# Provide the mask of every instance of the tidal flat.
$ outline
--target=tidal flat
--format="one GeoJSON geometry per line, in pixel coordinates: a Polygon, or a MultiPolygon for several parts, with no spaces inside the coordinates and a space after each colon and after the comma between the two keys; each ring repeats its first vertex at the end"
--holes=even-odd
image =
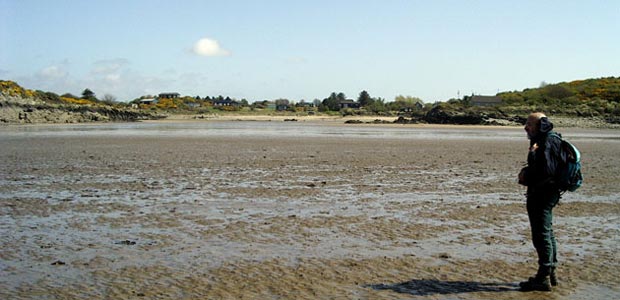
{"type": "Polygon", "coordinates": [[[585,183],[577,192],[565,194],[554,212],[554,226],[559,248],[559,286],[551,293],[520,293],[517,284],[536,272],[536,254],[531,243],[523,188],[515,179],[525,160],[529,143],[522,128],[496,127],[343,125],[326,122],[204,122],[166,122],[17,126],[0,126],[0,299],[518,299],[620,299],[620,155],[620,130],[557,129],[581,150],[585,183]]]}

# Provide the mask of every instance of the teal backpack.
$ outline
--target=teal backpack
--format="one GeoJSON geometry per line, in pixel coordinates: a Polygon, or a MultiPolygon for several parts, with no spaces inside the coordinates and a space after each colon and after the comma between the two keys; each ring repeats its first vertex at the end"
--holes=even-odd
{"type": "Polygon", "coordinates": [[[582,185],[583,179],[581,171],[581,155],[579,150],[571,143],[563,139],[560,135],[551,132],[551,135],[560,139],[561,141],[560,151],[561,163],[560,168],[558,171],[556,180],[559,186],[560,191],[564,192],[568,191],[573,192],[577,190],[582,185]]]}

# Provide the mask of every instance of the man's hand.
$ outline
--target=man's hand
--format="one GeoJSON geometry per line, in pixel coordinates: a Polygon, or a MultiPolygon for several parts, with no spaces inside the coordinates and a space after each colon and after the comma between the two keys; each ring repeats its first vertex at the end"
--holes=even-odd
{"type": "Polygon", "coordinates": [[[518,183],[522,185],[526,185],[526,177],[525,179],[526,171],[526,167],[523,167],[518,175],[518,183]]]}

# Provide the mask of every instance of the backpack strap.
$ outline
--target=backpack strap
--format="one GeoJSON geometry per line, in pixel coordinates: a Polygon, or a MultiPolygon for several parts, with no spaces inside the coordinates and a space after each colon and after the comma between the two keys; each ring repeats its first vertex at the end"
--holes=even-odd
{"type": "Polygon", "coordinates": [[[548,136],[557,138],[561,140],[563,140],[562,136],[560,136],[562,135],[556,132],[552,131],[548,133],[548,136]]]}

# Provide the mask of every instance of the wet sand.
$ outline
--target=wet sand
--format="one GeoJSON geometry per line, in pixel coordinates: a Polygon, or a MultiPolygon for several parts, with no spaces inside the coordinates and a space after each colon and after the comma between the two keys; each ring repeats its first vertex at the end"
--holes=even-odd
{"type": "MultiPolygon", "coordinates": [[[[536,267],[535,253],[530,241],[523,189],[514,179],[524,162],[528,141],[514,138],[441,138],[431,136],[412,138],[346,136],[252,136],[94,135],[88,133],[71,135],[0,135],[0,293],[2,299],[448,299],[611,299],[620,297],[620,257],[617,252],[620,241],[620,163],[618,139],[583,139],[575,142],[582,151],[587,184],[576,193],[566,194],[555,211],[554,226],[560,250],[560,286],[552,293],[523,293],[516,291],[518,282],[534,274],[536,267]]],[[[492,129],[501,137],[504,129],[492,129]]]]}

